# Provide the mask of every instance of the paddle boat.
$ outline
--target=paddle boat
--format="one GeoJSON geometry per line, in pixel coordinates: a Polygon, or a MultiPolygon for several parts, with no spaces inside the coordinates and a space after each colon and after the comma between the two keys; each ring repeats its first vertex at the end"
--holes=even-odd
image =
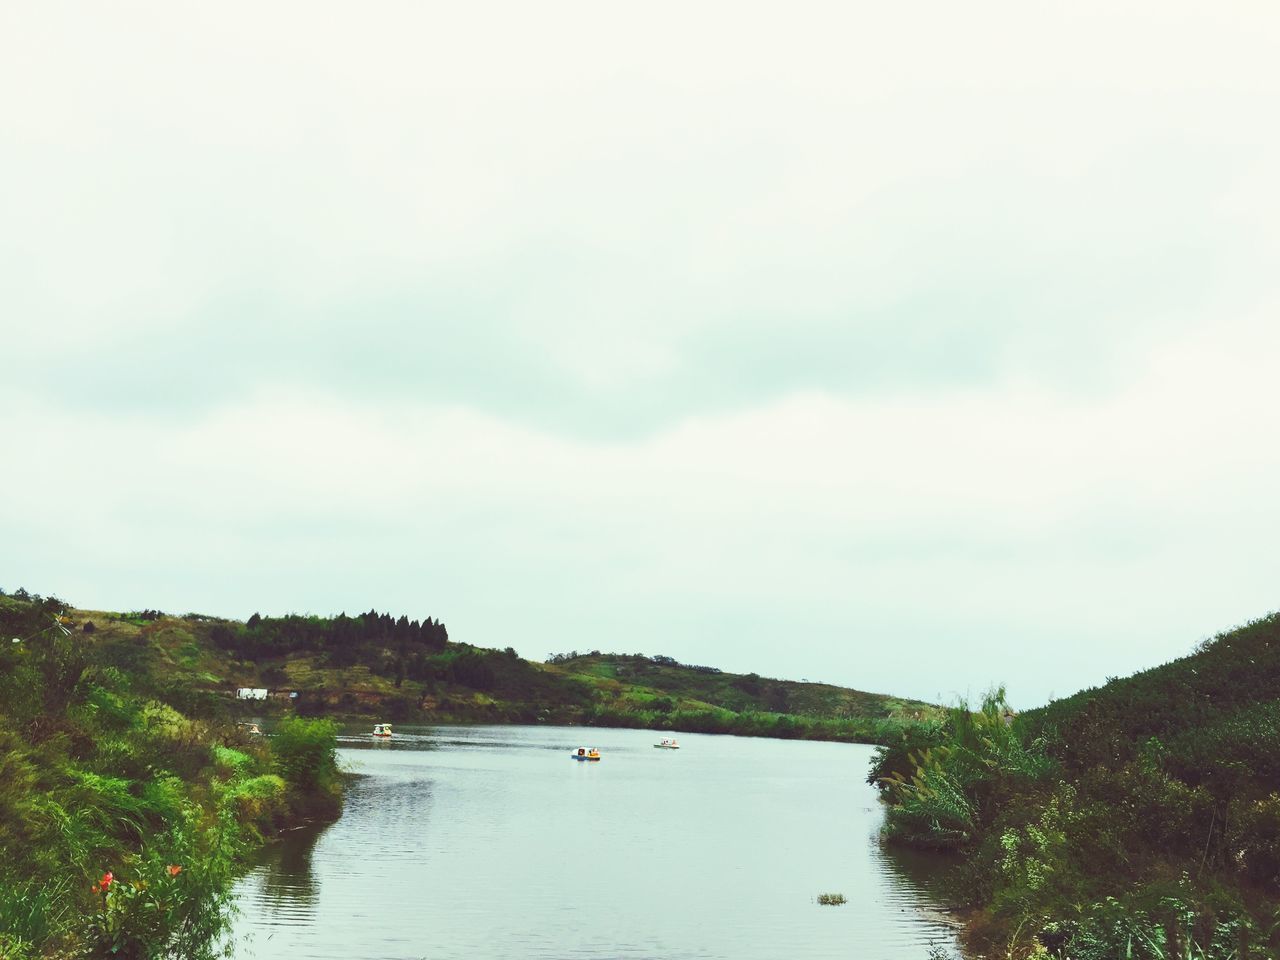
{"type": "Polygon", "coordinates": [[[576,761],[599,761],[601,758],[599,751],[593,747],[589,748],[579,747],[571,756],[576,761]]]}
{"type": "Polygon", "coordinates": [[[240,722],[238,725],[242,732],[252,736],[261,736],[262,732],[258,724],[254,722],[240,722]]]}
{"type": "Polygon", "coordinates": [[[679,745],[675,738],[662,738],[660,742],[654,744],[654,748],[667,749],[679,749],[679,745]]]}
{"type": "Polygon", "coordinates": [[[386,739],[392,737],[392,724],[386,723],[380,723],[375,725],[372,734],[373,737],[386,739]]]}

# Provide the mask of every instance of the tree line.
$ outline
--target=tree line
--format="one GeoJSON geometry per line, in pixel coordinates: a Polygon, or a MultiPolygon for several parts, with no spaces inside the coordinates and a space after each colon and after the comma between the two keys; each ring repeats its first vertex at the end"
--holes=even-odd
{"type": "Polygon", "coordinates": [[[398,618],[372,609],[353,617],[343,613],[335,617],[306,616],[294,614],[278,617],[265,617],[255,612],[244,624],[214,623],[210,635],[214,643],[243,659],[271,658],[306,651],[326,653],[334,666],[353,666],[369,648],[388,648],[396,651],[407,661],[412,651],[443,651],[449,640],[446,624],[429,617],[421,621],[403,615],[398,618]]]}

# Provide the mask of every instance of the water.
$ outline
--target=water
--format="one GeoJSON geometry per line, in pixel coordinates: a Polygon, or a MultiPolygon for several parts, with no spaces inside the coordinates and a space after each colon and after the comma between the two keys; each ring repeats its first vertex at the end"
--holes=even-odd
{"type": "Polygon", "coordinates": [[[680,734],[680,751],[656,750],[653,731],[543,727],[397,727],[394,742],[372,742],[365,723],[341,738],[341,761],[362,776],[351,787],[341,820],[324,828],[298,830],[267,849],[238,887],[240,914],[235,924],[236,959],[381,960],[509,958],[658,958],[674,960],[813,958],[926,959],[930,944],[953,948],[955,938],[927,888],[938,864],[908,863],[883,851],[876,838],[884,814],[864,778],[872,748],[865,746],[680,734]],[[571,761],[569,751],[579,745],[597,745],[604,758],[596,764],[571,761]],[[845,906],[818,906],[819,892],[843,892],[845,906]]]}

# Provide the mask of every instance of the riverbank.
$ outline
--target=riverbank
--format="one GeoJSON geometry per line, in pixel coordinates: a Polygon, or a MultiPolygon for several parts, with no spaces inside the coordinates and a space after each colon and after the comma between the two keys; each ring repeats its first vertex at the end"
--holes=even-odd
{"type": "Polygon", "coordinates": [[[200,703],[142,661],[126,672],[115,660],[113,648],[93,643],[59,600],[29,595],[0,601],[0,687],[0,958],[18,960],[40,957],[180,957],[191,960],[214,957],[233,881],[248,855],[266,839],[301,821],[336,817],[341,810],[342,786],[336,764],[335,726],[325,720],[283,718],[270,742],[223,718],[180,710],[176,704],[200,703]]]}
{"type": "Polygon", "coordinates": [[[959,851],[965,858],[960,906],[967,909],[966,939],[976,952],[1005,957],[1051,956],[1083,960],[1191,958],[1197,960],[1272,960],[1280,950],[1280,702],[1280,617],[1273,615],[1220,635],[1187,657],[1014,717],[1001,690],[987,697],[977,710],[954,708],[939,725],[914,728],[879,752],[870,777],[890,804],[887,831],[891,842],[959,851]]]}
{"type": "MultiPolygon", "coordinates": [[[[907,725],[918,722],[910,719],[830,718],[712,709],[674,711],[662,714],[608,710],[558,710],[540,709],[528,716],[529,711],[511,710],[495,704],[453,711],[417,711],[396,722],[426,725],[505,726],[545,725],[591,728],[644,729],[658,732],[695,733],[791,740],[805,740],[882,745],[895,739],[907,725]]],[[[241,703],[232,708],[237,716],[245,718],[277,718],[292,715],[288,706],[273,707],[241,703]]],[[[387,722],[387,712],[332,712],[323,715],[340,723],[363,722],[387,722]]]]}

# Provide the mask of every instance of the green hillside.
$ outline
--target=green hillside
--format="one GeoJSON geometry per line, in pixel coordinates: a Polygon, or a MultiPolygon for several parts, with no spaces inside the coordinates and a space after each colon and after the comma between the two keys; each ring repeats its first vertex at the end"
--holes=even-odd
{"type": "Polygon", "coordinates": [[[1190,785],[1202,785],[1219,793],[1235,793],[1251,786],[1280,788],[1280,642],[1280,615],[1272,615],[1212,639],[1191,655],[1126,678],[1113,680],[1103,687],[1088,689],[1027,714],[1022,720],[1029,735],[1050,737],[1067,768],[1079,771],[1098,765],[1114,769],[1145,756],[1158,754],[1161,765],[1190,785]]]}
{"type": "Polygon", "coordinates": [[[665,656],[586,654],[559,655],[542,664],[521,659],[512,649],[492,650],[450,640],[445,626],[432,618],[422,622],[371,611],[359,615],[254,617],[242,622],[195,614],[173,616],[151,610],[128,612],[72,610],[68,619],[98,660],[124,670],[152,674],[168,696],[196,711],[218,713],[295,711],[304,715],[360,716],[402,722],[549,722],[881,743],[905,726],[937,718],[937,709],[927,704],[817,683],[783,681],[680,664],[665,656]],[[235,703],[232,692],[239,687],[267,688],[274,692],[267,702],[235,703]]]}
{"type": "Polygon", "coordinates": [[[191,960],[216,957],[231,885],[247,854],[278,830],[304,819],[335,816],[341,805],[341,779],[336,766],[336,728],[329,721],[282,717],[270,742],[227,720],[215,696],[183,684],[214,664],[193,639],[170,632],[166,643],[154,642],[133,625],[97,634],[59,600],[19,593],[0,599],[0,959],[178,957],[191,960]]]}
{"type": "Polygon", "coordinates": [[[1042,953],[1074,960],[1106,960],[1111,957],[1243,960],[1280,957],[1280,615],[1271,615],[1214,638],[1185,658],[1079,693],[1011,720],[1001,690],[975,711],[956,709],[939,726],[914,728],[881,752],[873,775],[891,804],[890,837],[904,843],[958,848],[967,854],[966,902],[979,910],[972,930],[1013,957],[1042,953]]]}

